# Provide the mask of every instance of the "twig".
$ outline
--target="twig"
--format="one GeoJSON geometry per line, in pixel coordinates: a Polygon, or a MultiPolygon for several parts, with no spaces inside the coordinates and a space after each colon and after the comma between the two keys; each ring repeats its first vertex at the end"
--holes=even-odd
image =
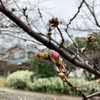
{"type": "Polygon", "coordinates": [[[79,93],[83,98],[83,100],[87,100],[87,98],[82,90],[81,90],[75,86],[71,83],[70,84],[69,80],[65,79],[67,80],[65,81],[68,85],[74,89],[79,92],[79,93]]]}
{"type": "Polygon", "coordinates": [[[60,45],[59,48],[61,48],[64,42],[64,39],[61,31],[57,25],[57,28],[60,34],[62,40],[60,45]]]}
{"type": "Polygon", "coordinates": [[[100,94],[100,92],[95,92],[97,93],[94,93],[90,95],[87,96],[87,99],[91,98],[95,96],[99,96],[100,94]]]}
{"type": "Polygon", "coordinates": [[[65,29],[65,31],[73,43],[76,48],[78,48],[78,46],[75,42],[72,37],[68,32],[69,31],[65,29]]]}
{"type": "Polygon", "coordinates": [[[0,2],[4,10],[6,11],[5,7],[2,1],[3,0],[0,0],[0,2]]]}
{"type": "Polygon", "coordinates": [[[97,66],[92,59],[91,59],[83,53],[81,54],[88,59],[93,65],[96,70],[100,72],[100,71],[99,67],[98,69],[97,66]]]}
{"type": "Polygon", "coordinates": [[[76,17],[79,13],[82,6],[85,1],[86,0],[82,0],[82,1],[79,6],[78,9],[77,13],[72,17],[67,25],[66,29],[64,30],[68,30],[69,26],[71,23],[76,17]]]}
{"type": "Polygon", "coordinates": [[[86,2],[85,0],[84,2],[85,4],[88,9],[92,15],[95,21],[96,25],[100,28],[100,24],[99,24],[94,12],[91,10],[89,6],[86,2]]]}
{"type": "MultiPolygon", "coordinates": [[[[31,22],[31,23],[37,30],[37,31],[41,33],[39,29],[34,25],[36,24],[33,24],[29,18],[24,15],[29,26],[31,29],[31,26],[29,22],[31,22]]],[[[13,0],[15,4],[22,13],[24,14],[23,11],[18,5],[15,0],[13,0]]]]}
{"type": "Polygon", "coordinates": [[[46,30],[47,29],[47,25],[45,23],[43,19],[42,13],[41,13],[39,8],[38,7],[38,12],[40,16],[41,20],[45,26],[46,30]]]}
{"type": "MultiPolygon", "coordinates": [[[[19,7],[15,0],[13,0],[15,4],[18,8],[23,14],[26,19],[27,22],[29,27],[31,28],[31,26],[28,19],[28,15],[26,14],[26,10],[28,9],[23,9],[23,10],[19,7]]],[[[26,8],[27,8],[27,7],[26,6],[26,8]]]]}
{"type": "Polygon", "coordinates": [[[39,45],[43,45],[35,41],[23,38],[13,35],[5,33],[7,34],[4,35],[8,35],[11,36],[15,38],[21,39],[21,40],[33,42],[39,45]]]}

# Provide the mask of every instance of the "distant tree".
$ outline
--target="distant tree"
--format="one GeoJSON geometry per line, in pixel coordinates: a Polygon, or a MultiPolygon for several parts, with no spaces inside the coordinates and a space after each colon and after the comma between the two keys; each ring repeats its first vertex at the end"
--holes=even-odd
{"type": "Polygon", "coordinates": [[[77,37],[76,36],[75,41],[79,47],[80,48],[84,48],[82,47],[86,46],[86,37],[77,37]]]}
{"type": "Polygon", "coordinates": [[[48,61],[41,59],[36,58],[38,57],[34,57],[29,61],[31,68],[31,69],[34,73],[34,76],[35,74],[37,78],[51,77],[53,77],[57,75],[56,70],[54,64],[48,61]]]}
{"type": "MultiPolygon", "coordinates": [[[[92,35],[95,37],[94,40],[88,43],[86,42],[87,40],[86,39],[88,38],[84,37],[77,37],[76,36],[75,41],[81,50],[81,48],[84,48],[86,47],[86,49],[84,53],[87,54],[84,56],[87,56],[85,60],[89,61],[88,60],[90,61],[88,62],[94,64],[94,67],[98,70],[100,70],[100,66],[99,68],[100,64],[100,39],[99,41],[100,37],[100,33],[98,32],[94,32],[91,34],[87,34],[89,35],[87,36],[92,35]]],[[[99,77],[96,76],[89,72],[85,70],[83,70],[84,74],[85,74],[85,78],[90,81],[91,80],[99,78],[99,77]]],[[[73,47],[73,44],[72,45],[73,47]]]]}

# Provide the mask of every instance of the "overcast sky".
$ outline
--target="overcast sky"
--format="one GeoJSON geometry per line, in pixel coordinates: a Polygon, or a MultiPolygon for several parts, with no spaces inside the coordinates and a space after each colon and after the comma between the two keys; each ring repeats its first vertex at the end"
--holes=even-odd
{"type": "Polygon", "coordinates": [[[54,8],[49,12],[53,12],[51,14],[55,16],[57,16],[63,19],[67,19],[68,18],[69,19],[70,18],[76,13],[77,9],[76,5],[75,0],[62,0],[64,1],[60,0],[48,0],[48,1],[41,4],[42,5],[50,8],[54,8]]]}
{"type": "MultiPolygon", "coordinates": [[[[76,5],[77,5],[75,2],[75,0],[62,0],[64,1],[60,0],[48,0],[44,2],[39,5],[41,8],[41,6],[47,8],[47,9],[50,8],[50,9],[46,11],[48,12],[54,16],[55,17],[59,17],[57,18],[64,19],[67,23],[68,21],[68,20],[72,18],[77,11],[78,10],[76,5]]],[[[49,20],[51,16],[47,13],[43,12],[47,10],[41,10],[42,14],[43,14],[43,18],[48,21],[49,20]]],[[[27,1],[30,1],[31,6],[33,6],[34,2],[34,0],[26,0],[27,1]]],[[[22,4],[23,3],[19,4],[18,5],[23,7],[24,9],[24,4],[26,8],[26,3],[22,4]]],[[[21,0],[24,2],[25,0],[21,0]]],[[[35,0],[36,1],[38,0],[35,0]]]]}
{"type": "MultiPolygon", "coordinates": [[[[79,0],[47,0],[47,1],[41,4],[43,6],[49,8],[50,8],[52,9],[47,11],[50,12],[50,15],[51,13],[54,17],[58,17],[61,21],[61,19],[65,19],[63,20],[67,23],[69,23],[69,20],[75,15],[78,10],[78,6],[80,5],[77,4],[78,2],[77,3],[75,2],[79,0]]],[[[49,20],[50,18],[50,16],[46,15],[47,14],[42,12],[44,11],[40,11],[43,13],[43,16],[45,20],[49,20]]],[[[87,36],[88,33],[81,34],[77,33],[73,34],[76,36],[87,36]]],[[[79,24],[80,23],[82,22],[78,20],[79,24]]]]}

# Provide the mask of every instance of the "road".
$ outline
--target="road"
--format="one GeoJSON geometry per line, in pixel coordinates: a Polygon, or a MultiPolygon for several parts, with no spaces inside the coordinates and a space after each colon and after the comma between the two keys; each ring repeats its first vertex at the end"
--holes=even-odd
{"type": "Polygon", "coordinates": [[[25,91],[17,90],[10,89],[4,88],[0,88],[0,100],[54,100],[55,97],[56,99],[57,100],[80,100],[83,98],[71,96],[65,95],[53,95],[40,93],[34,92],[25,91]]]}

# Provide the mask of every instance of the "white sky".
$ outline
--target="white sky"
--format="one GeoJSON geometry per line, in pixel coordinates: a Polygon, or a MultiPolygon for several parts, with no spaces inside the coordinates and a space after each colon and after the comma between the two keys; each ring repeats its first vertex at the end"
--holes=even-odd
{"type": "MultiPolygon", "coordinates": [[[[78,6],[80,5],[75,4],[77,3],[75,2],[79,0],[48,0],[47,1],[41,4],[43,6],[48,8],[52,8],[53,9],[47,11],[51,13],[49,14],[51,14],[55,17],[58,17],[60,19],[65,19],[63,20],[67,22],[65,23],[69,23],[69,21],[76,13],[78,9],[78,6]]],[[[45,13],[42,12],[44,11],[41,11],[43,15],[43,18],[48,21],[51,17],[51,16],[45,13]]],[[[73,35],[77,36],[87,36],[87,33],[82,34],[77,33],[73,35]]],[[[77,22],[82,23],[80,21],[77,22]]]]}
{"type": "MultiPolygon", "coordinates": [[[[44,2],[39,5],[48,8],[46,9],[50,8],[52,10],[47,10],[47,11],[55,17],[57,17],[61,19],[64,19],[67,23],[68,21],[68,20],[72,18],[77,11],[77,7],[75,1],[76,0],[48,0],[44,2]]],[[[44,10],[41,11],[43,15],[43,20],[44,18],[47,22],[51,17],[49,14],[45,13],[46,10],[42,11],[44,10]]],[[[31,1],[32,4],[34,4],[34,0],[30,0],[28,1],[31,1]]],[[[26,5],[25,2],[24,5],[26,5]]],[[[22,5],[21,5],[21,6],[25,7],[22,5]]],[[[25,0],[21,0],[24,1],[25,1],[25,0]]],[[[27,2],[28,0],[26,0],[27,2]]]]}
{"type": "Polygon", "coordinates": [[[56,16],[62,19],[66,19],[64,20],[68,19],[67,20],[71,18],[72,16],[73,18],[73,15],[77,12],[77,8],[76,5],[75,0],[62,0],[64,1],[60,0],[48,0],[48,1],[41,4],[42,5],[49,8],[54,8],[52,9],[51,10],[50,12],[53,16],[57,17],[56,16]]]}

